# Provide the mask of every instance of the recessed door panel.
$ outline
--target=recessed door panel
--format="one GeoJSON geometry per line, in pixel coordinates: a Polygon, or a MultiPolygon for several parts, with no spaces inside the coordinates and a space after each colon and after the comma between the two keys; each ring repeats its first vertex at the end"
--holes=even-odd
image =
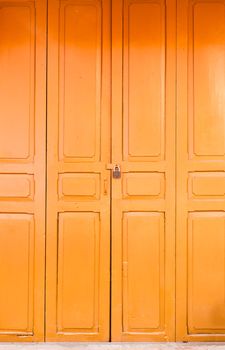
{"type": "Polygon", "coordinates": [[[189,213],[188,222],[188,292],[189,296],[188,303],[188,331],[193,334],[206,333],[224,333],[225,326],[224,311],[224,295],[225,291],[224,287],[225,267],[225,253],[224,249],[225,243],[225,213],[215,211],[213,212],[201,212],[189,213]]]}
{"type": "Polygon", "coordinates": [[[224,182],[225,177],[224,132],[225,96],[224,98],[225,84],[224,74],[225,64],[225,1],[190,1],[179,2],[178,9],[178,90],[177,151],[177,292],[177,308],[176,312],[177,336],[177,341],[224,341],[225,318],[224,313],[224,235],[225,231],[224,216],[225,203],[224,182]]]}
{"type": "Polygon", "coordinates": [[[45,156],[46,140],[45,135],[46,113],[45,107],[46,99],[46,2],[41,0],[31,1],[8,1],[0,0],[0,134],[0,285],[0,341],[44,341],[44,291],[45,247],[45,156]]]}
{"type": "Polygon", "coordinates": [[[60,75],[59,102],[61,107],[59,111],[60,123],[60,157],[66,161],[70,161],[82,159],[88,161],[98,161],[100,154],[99,150],[100,140],[100,124],[101,102],[101,70],[102,58],[101,54],[102,40],[102,13],[100,1],[83,3],[69,1],[65,1],[60,4],[60,10],[59,25],[61,29],[59,33],[60,43],[59,56],[60,54],[60,75]]]}
{"type": "Polygon", "coordinates": [[[90,0],[73,0],[63,1],[49,0],[49,57],[48,86],[49,92],[48,115],[48,165],[47,236],[47,284],[46,337],[47,341],[109,341],[109,327],[110,307],[109,303],[110,273],[110,175],[105,166],[110,160],[110,7],[108,1],[90,0]]]}
{"type": "Polygon", "coordinates": [[[34,287],[34,219],[32,214],[19,214],[9,213],[5,214],[1,213],[0,218],[0,277],[2,282],[0,292],[0,308],[1,312],[0,321],[0,335],[9,334],[33,335],[34,309],[33,291],[34,287]],[[11,316],[16,314],[16,318],[11,316]],[[18,278],[19,271],[19,280],[18,278]]]}
{"type": "Polygon", "coordinates": [[[57,275],[58,279],[57,292],[57,310],[58,318],[57,320],[58,332],[63,333],[79,332],[96,333],[98,330],[98,324],[99,292],[98,288],[99,274],[99,241],[100,237],[99,224],[99,214],[91,212],[81,212],[71,213],[65,212],[59,214],[58,221],[58,264],[57,275]],[[75,275],[76,282],[73,281],[75,275]]]}
{"type": "Polygon", "coordinates": [[[174,117],[175,109],[175,2],[130,0],[112,2],[112,162],[121,166],[121,178],[112,178],[112,332],[112,341],[161,341],[174,339],[174,304],[175,238],[174,234],[175,222],[175,121],[174,117]]]}
{"type": "Polygon", "coordinates": [[[123,121],[124,125],[123,144],[124,150],[123,154],[124,158],[133,161],[149,160],[152,157],[159,157],[163,158],[164,152],[164,137],[165,115],[165,44],[165,7],[163,3],[157,2],[139,2],[137,1],[129,2],[124,1],[124,32],[123,39],[124,55],[123,60],[124,66],[124,74],[123,79],[124,87],[123,91],[124,103],[124,117],[123,121]]]}
{"type": "Polygon", "coordinates": [[[164,322],[164,295],[165,291],[164,256],[164,214],[153,212],[128,212],[123,214],[123,255],[122,259],[123,279],[123,332],[141,332],[145,333],[163,330],[164,322]]]}
{"type": "Polygon", "coordinates": [[[190,144],[189,153],[190,157],[202,157],[213,158],[225,155],[225,143],[224,132],[225,128],[224,111],[224,97],[223,93],[225,84],[225,49],[224,45],[225,37],[225,2],[219,2],[197,1],[189,4],[188,21],[188,34],[189,42],[188,51],[190,58],[187,63],[188,69],[188,78],[189,86],[188,90],[189,106],[189,136],[190,144]]]}
{"type": "Polygon", "coordinates": [[[0,76],[1,74],[0,89],[1,102],[0,109],[0,114],[5,121],[0,130],[0,159],[9,160],[15,159],[19,162],[33,156],[34,150],[34,88],[35,81],[34,80],[35,68],[34,64],[35,56],[35,11],[34,2],[28,2],[26,1],[19,3],[14,2],[8,3],[1,1],[0,6],[0,76]]]}

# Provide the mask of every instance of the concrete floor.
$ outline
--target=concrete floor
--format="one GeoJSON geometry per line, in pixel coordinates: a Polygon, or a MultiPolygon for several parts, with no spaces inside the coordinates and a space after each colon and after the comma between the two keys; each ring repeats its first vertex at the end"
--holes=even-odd
{"type": "Polygon", "coordinates": [[[225,350],[225,342],[223,343],[161,343],[0,343],[0,350],[56,350],[225,350]]]}

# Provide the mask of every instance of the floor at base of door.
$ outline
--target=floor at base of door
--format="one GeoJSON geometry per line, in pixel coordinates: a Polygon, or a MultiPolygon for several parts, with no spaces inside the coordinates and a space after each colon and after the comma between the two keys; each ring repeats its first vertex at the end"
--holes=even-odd
{"type": "Polygon", "coordinates": [[[0,350],[21,350],[26,348],[28,350],[91,350],[127,350],[131,349],[138,350],[201,350],[225,350],[225,343],[29,343],[0,343],[0,350]]]}

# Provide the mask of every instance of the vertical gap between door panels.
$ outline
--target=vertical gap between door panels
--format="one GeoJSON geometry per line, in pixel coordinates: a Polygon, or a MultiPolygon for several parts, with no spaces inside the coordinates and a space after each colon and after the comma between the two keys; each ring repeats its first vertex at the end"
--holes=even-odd
{"type": "MultiPolygon", "coordinates": [[[[110,285],[109,306],[109,342],[112,342],[112,176],[110,176],[110,264],[109,268],[110,268],[109,274],[110,278],[110,285]]],[[[112,163],[112,1],[114,0],[111,0],[109,8],[110,8],[110,12],[109,16],[110,22],[110,131],[110,146],[109,144],[110,150],[110,163],[112,163]]]]}
{"type": "Polygon", "coordinates": [[[175,292],[174,290],[175,295],[175,299],[174,308],[175,308],[174,312],[175,316],[174,325],[174,340],[176,343],[177,339],[177,336],[176,331],[177,327],[176,308],[176,303],[177,297],[176,299],[177,289],[177,60],[178,62],[177,53],[177,4],[177,0],[175,2],[175,23],[176,21],[175,28],[175,45],[174,49],[175,63],[175,88],[174,86],[175,92],[175,102],[174,100],[175,106],[175,130],[174,134],[175,138],[175,196],[174,194],[175,200],[175,292]]]}
{"type": "MultiPolygon", "coordinates": [[[[122,13],[120,26],[121,24],[121,57],[120,55],[121,72],[121,122],[120,120],[121,126],[121,136],[120,136],[122,141],[121,144],[121,164],[124,159],[124,153],[125,155],[124,146],[124,136],[125,132],[124,121],[124,96],[125,86],[124,88],[125,82],[124,76],[125,66],[125,59],[124,61],[125,54],[125,5],[124,0],[123,0],[121,6],[121,13],[122,13]]],[[[122,307],[121,310],[121,341],[122,339],[122,333],[125,332],[124,329],[125,328],[124,321],[125,314],[123,302],[123,295],[124,291],[123,288],[123,283],[122,281],[121,298],[122,307]]],[[[123,214],[124,213],[120,212],[121,238],[121,262],[123,265],[124,253],[124,247],[122,242],[123,240],[123,214]]],[[[121,265],[122,272],[121,276],[123,281],[124,275],[123,276],[124,273],[123,268],[121,265]]],[[[128,22],[126,25],[129,25],[129,20],[128,22]]],[[[127,265],[128,263],[128,256],[127,258],[127,265]]],[[[122,197],[122,191],[121,193],[121,199],[122,197]]]]}
{"type": "Polygon", "coordinates": [[[47,157],[47,149],[48,129],[47,117],[48,115],[48,0],[46,0],[46,108],[45,113],[46,117],[45,122],[45,129],[46,127],[45,134],[45,267],[44,288],[44,338],[44,342],[46,342],[46,285],[47,273],[46,269],[47,263],[47,234],[47,179],[48,181],[47,174],[47,164],[48,166],[47,157]]]}

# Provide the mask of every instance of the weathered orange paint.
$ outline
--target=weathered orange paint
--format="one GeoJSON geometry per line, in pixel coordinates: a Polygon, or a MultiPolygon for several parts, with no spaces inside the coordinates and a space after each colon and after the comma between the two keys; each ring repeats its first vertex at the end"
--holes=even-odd
{"type": "Polygon", "coordinates": [[[225,0],[160,0],[66,0],[16,0],[10,1],[0,0],[0,290],[0,341],[225,341],[225,303],[224,299],[225,247],[225,0]],[[115,164],[121,172],[117,177],[112,177],[115,164]],[[45,43],[48,23],[48,45],[45,43]]]}

